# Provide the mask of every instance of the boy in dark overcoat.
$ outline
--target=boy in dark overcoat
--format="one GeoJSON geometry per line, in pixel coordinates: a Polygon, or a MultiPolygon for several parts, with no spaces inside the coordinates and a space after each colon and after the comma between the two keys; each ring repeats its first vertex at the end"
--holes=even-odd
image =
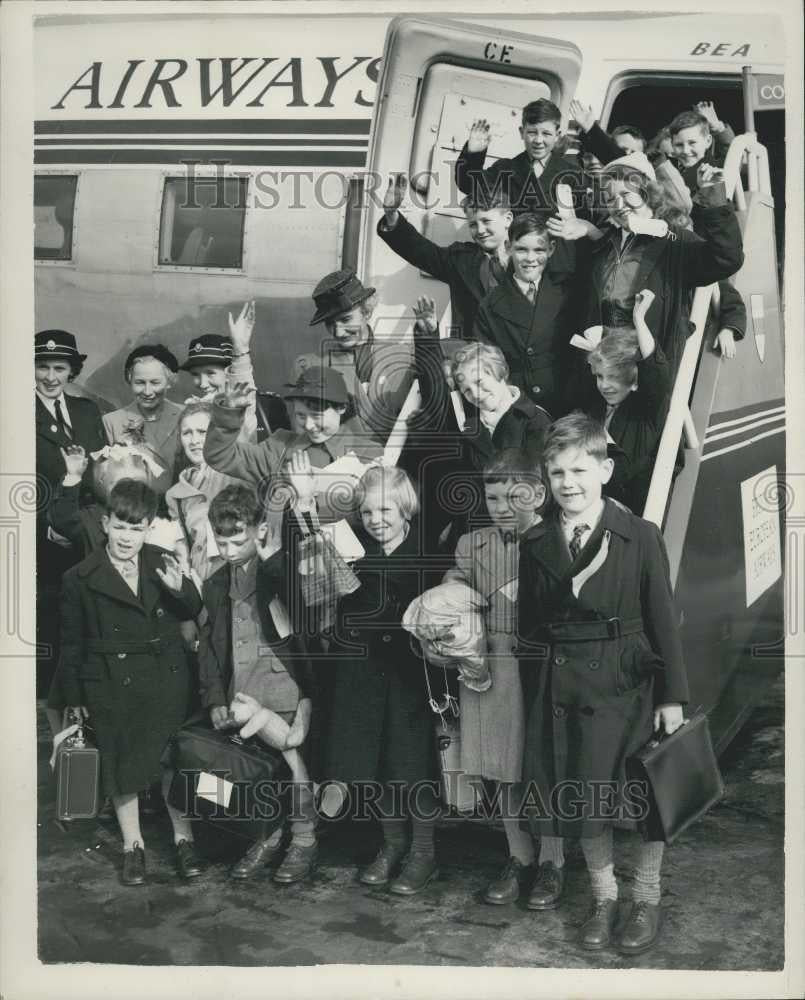
{"type": "Polygon", "coordinates": [[[506,196],[499,192],[476,200],[466,199],[465,210],[473,242],[457,241],[447,246],[440,246],[421,234],[399,211],[406,185],[404,174],[390,180],[384,201],[384,215],[377,225],[377,234],[392,250],[409,263],[449,286],[451,309],[451,337],[472,339],[479,304],[483,297],[500,283],[504,276],[507,257],[505,246],[513,215],[506,196]]]}
{"type": "Polygon", "coordinates": [[[123,883],[131,886],[145,883],[144,837],[140,828],[138,794],[160,778],[173,829],[179,875],[186,879],[200,876],[202,869],[194,850],[190,822],[166,800],[173,772],[163,770],[160,760],[169,738],[188,717],[194,677],[179,625],[201,612],[201,597],[173,556],[144,542],[148,526],[156,514],[158,495],[143,482],[120,480],[111,491],[103,524],[107,537],[106,546],[91,553],[63,577],[60,675],[64,696],[76,716],[90,717],[97,735],[104,792],[111,797],[124,841],[123,883]]]}
{"type": "Polygon", "coordinates": [[[585,188],[581,170],[575,158],[560,154],[555,148],[561,135],[561,112],[557,105],[545,98],[528,103],[523,109],[520,133],[525,148],[515,158],[498,158],[489,168],[484,169],[487,148],[491,138],[490,124],[484,119],[474,121],[468,139],[456,161],[455,173],[458,190],[474,199],[494,190],[499,185],[508,197],[515,216],[525,212],[536,214],[545,220],[556,212],[556,186],[560,183],[570,185],[578,208],[585,188]]]}
{"type": "MultiPolygon", "coordinates": [[[[593,902],[589,917],[581,927],[580,942],[585,949],[600,950],[610,944],[619,894],[612,859],[612,820],[639,818],[638,802],[630,800],[625,775],[625,759],[642,747],[660,727],[670,734],[683,723],[682,705],[689,696],[664,544],[658,528],[602,496],[602,488],[613,473],[603,425],[578,412],[556,421],[545,439],[544,462],[557,513],[530,530],[522,539],[519,582],[518,629],[527,719],[523,779],[537,797],[537,825],[550,835],[580,837],[592,884],[593,902]]],[[[647,950],[655,942],[660,926],[660,871],[663,843],[646,841],[639,846],[632,909],[616,945],[629,955],[647,950]]]]}
{"type": "Polygon", "coordinates": [[[540,217],[530,214],[517,216],[510,228],[507,244],[509,264],[504,280],[483,299],[478,310],[475,329],[475,338],[495,345],[502,351],[510,371],[511,382],[536,404],[555,416],[565,412],[563,386],[569,367],[569,340],[578,331],[580,295],[574,294],[575,276],[565,271],[553,272],[547,266],[557,243],[550,235],[540,217]]]}

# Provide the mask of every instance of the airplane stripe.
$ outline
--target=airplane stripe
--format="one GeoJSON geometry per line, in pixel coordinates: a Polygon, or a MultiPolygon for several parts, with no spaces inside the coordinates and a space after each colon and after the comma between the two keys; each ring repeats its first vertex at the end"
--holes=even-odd
{"type": "Polygon", "coordinates": [[[703,462],[730,452],[747,447],[761,440],[774,435],[784,433],[786,427],[779,427],[764,432],[760,434],[755,435],[744,441],[736,443],[703,455],[701,461],[703,462]]]}
{"type": "Polygon", "coordinates": [[[711,415],[711,421],[710,428],[716,429],[722,425],[744,417],[753,418],[784,406],[785,402],[784,398],[775,398],[773,399],[766,399],[741,407],[711,415]]]}
{"type": "Polygon", "coordinates": [[[707,436],[722,429],[748,423],[763,416],[768,416],[780,414],[785,412],[785,406],[772,407],[766,410],[758,411],[746,416],[735,419],[710,424],[706,431],[707,436]]]}
{"type": "Polygon", "coordinates": [[[729,429],[713,435],[708,435],[705,441],[705,447],[712,442],[731,437],[736,437],[765,425],[772,423],[785,423],[785,414],[776,414],[759,419],[749,424],[729,429]]]}
{"type": "Polygon", "coordinates": [[[178,136],[167,138],[156,138],[149,136],[137,137],[121,136],[116,138],[102,137],[88,137],[85,141],[77,137],[35,139],[35,148],[57,147],[94,148],[105,146],[115,146],[123,148],[142,146],[152,146],[156,147],[168,145],[183,146],[248,146],[301,148],[311,146],[324,147],[352,147],[364,149],[368,148],[368,140],[361,139],[325,138],[257,138],[241,136],[231,138],[215,136],[207,136],[199,138],[178,136]]]}
{"type": "Polygon", "coordinates": [[[39,165],[102,164],[148,164],[159,165],[191,162],[198,164],[215,161],[231,165],[263,166],[364,167],[366,162],[366,150],[318,149],[269,149],[241,150],[230,148],[121,148],[109,147],[105,149],[82,148],[74,149],[35,149],[34,154],[34,163],[39,165]]]}
{"type": "Polygon", "coordinates": [[[147,132],[152,133],[190,134],[194,133],[251,134],[267,133],[280,134],[311,134],[368,136],[372,119],[269,119],[257,118],[235,119],[140,119],[115,120],[40,120],[34,122],[34,133],[56,135],[67,134],[110,135],[147,132]]]}

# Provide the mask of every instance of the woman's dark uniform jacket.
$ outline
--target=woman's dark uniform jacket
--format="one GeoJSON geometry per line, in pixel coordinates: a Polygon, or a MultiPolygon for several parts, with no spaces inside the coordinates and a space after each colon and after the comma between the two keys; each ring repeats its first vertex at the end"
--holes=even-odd
{"type": "Polygon", "coordinates": [[[96,732],[101,755],[103,787],[107,795],[129,794],[146,788],[161,777],[160,757],[171,734],[186,720],[193,694],[193,673],[178,623],[194,618],[202,610],[201,598],[192,582],[184,577],[181,595],[174,595],[160,582],[155,569],[163,567],[163,550],[147,544],[140,550],[139,596],[134,594],[114,567],[104,549],[94,552],[64,575],[62,593],[62,640],[59,676],[67,705],[86,705],[96,732]]]}
{"type": "MultiPolygon", "coordinates": [[[[366,554],[352,565],[362,584],[359,589],[339,601],[336,629],[330,651],[330,668],[334,674],[333,698],[329,721],[327,747],[327,778],[346,782],[433,781],[436,776],[435,741],[435,716],[429,708],[422,660],[412,644],[411,636],[401,626],[402,617],[410,602],[425,589],[417,523],[413,519],[407,537],[394,552],[386,556],[380,544],[362,532],[359,536],[366,554]]],[[[435,698],[444,694],[444,676],[441,670],[430,673],[435,698]]]]}
{"type": "MultiPolygon", "coordinates": [[[[64,398],[72,437],[60,431],[54,418],[36,395],[35,403],[37,498],[36,541],[37,601],[40,612],[37,616],[37,642],[51,649],[52,656],[38,658],[37,692],[41,697],[45,694],[57,661],[59,624],[57,611],[62,574],[82,557],[80,550],[67,548],[48,539],[48,510],[66,472],[61,450],[72,444],[81,445],[87,455],[104,447],[107,442],[100,410],[94,402],[88,399],[65,394],[64,398]]],[[[92,464],[91,460],[78,488],[81,503],[92,502],[92,464]]]]}
{"type": "Polygon", "coordinates": [[[518,647],[527,716],[523,782],[534,782],[540,793],[534,818],[543,831],[568,836],[597,836],[608,824],[594,808],[595,792],[590,782],[619,782],[615,805],[622,803],[626,758],[652,738],[654,707],[664,703],[687,703],[689,694],[664,542],[656,526],[633,515],[607,499],[601,519],[573,565],[558,517],[551,517],[526,532],[521,543],[518,607],[518,647]],[[601,545],[604,531],[610,531],[609,551],[603,566],[582,585],[578,598],[573,596],[570,579],[593,560],[601,545]],[[564,780],[581,782],[581,788],[569,788],[561,802],[569,814],[563,819],[547,819],[544,813],[558,810],[556,801],[551,808],[551,792],[564,780]],[[573,800],[585,803],[574,814],[573,800]]]}

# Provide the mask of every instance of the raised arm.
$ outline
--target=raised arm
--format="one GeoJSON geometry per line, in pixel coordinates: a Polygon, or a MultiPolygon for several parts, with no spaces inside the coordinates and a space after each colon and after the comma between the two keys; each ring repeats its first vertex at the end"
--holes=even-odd
{"type": "Polygon", "coordinates": [[[228,388],[226,396],[215,401],[212,407],[211,418],[204,446],[204,459],[214,469],[250,483],[258,483],[275,474],[278,469],[279,459],[276,446],[271,437],[260,444],[245,442],[239,438],[250,395],[248,387],[242,384],[235,384],[228,388]]]}
{"type": "Polygon", "coordinates": [[[438,280],[446,282],[450,280],[452,268],[448,248],[437,245],[417,231],[398,210],[401,199],[397,201],[400,191],[400,184],[404,184],[404,175],[397,175],[397,180],[390,179],[385,200],[386,210],[377,227],[377,234],[392,250],[410,264],[428,273],[438,280]]]}
{"type": "Polygon", "coordinates": [[[683,278],[686,285],[693,286],[707,285],[729,277],[740,269],[744,261],[742,238],[735,212],[726,199],[725,188],[719,172],[707,164],[699,164],[699,189],[695,195],[692,217],[695,231],[702,239],[685,239],[681,245],[683,278]]]}

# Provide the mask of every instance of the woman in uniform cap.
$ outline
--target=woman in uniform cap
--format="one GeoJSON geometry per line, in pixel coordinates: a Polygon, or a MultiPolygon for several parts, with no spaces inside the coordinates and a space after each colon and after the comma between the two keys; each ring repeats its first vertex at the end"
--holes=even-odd
{"type": "Polygon", "coordinates": [[[166,393],[175,382],[179,366],[176,357],[162,344],[144,344],[134,349],[127,357],[124,367],[124,378],[131,388],[134,397],[131,403],[102,417],[109,444],[127,443],[132,432],[142,428],[145,444],[150,447],[169,471],[153,486],[158,493],[164,494],[171,484],[178,451],[178,423],[183,407],[167,399],[166,393]]]}

